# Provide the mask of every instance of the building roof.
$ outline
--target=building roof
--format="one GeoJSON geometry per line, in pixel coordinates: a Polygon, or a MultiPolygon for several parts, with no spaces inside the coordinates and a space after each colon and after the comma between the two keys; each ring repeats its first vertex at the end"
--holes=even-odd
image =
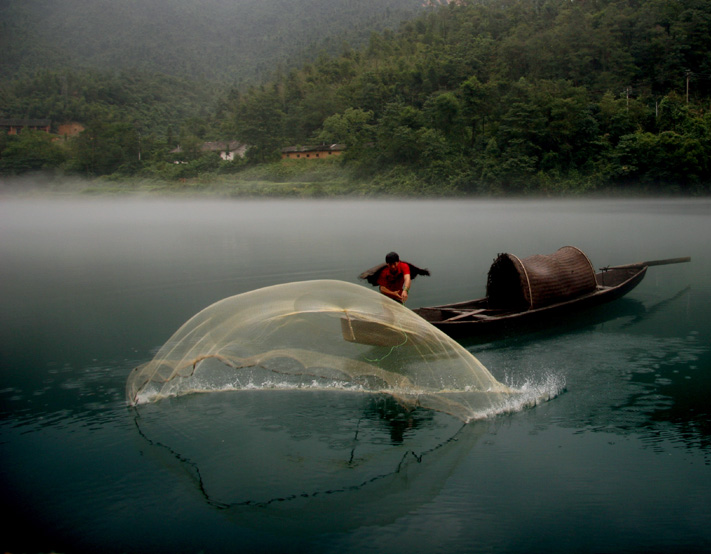
{"type": "Polygon", "coordinates": [[[245,147],[245,145],[238,141],[214,141],[212,142],[206,142],[202,144],[201,149],[203,151],[216,151],[221,152],[225,151],[230,152],[237,151],[245,147]]]}
{"type": "MultiPolygon", "coordinates": [[[[229,152],[243,152],[247,150],[247,145],[238,141],[215,141],[211,142],[205,142],[201,144],[200,149],[202,151],[229,152]]],[[[169,152],[173,153],[179,153],[183,152],[182,146],[179,146],[169,152]]]]}
{"type": "Polygon", "coordinates": [[[313,152],[342,151],[346,149],[345,145],[341,144],[335,144],[327,145],[324,144],[316,146],[290,146],[281,149],[282,153],[300,153],[313,152]]]}
{"type": "Polygon", "coordinates": [[[51,125],[51,119],[0,119],[0,126],[8,127],[9,126],[24,126],[45,127],[51,125]]]}

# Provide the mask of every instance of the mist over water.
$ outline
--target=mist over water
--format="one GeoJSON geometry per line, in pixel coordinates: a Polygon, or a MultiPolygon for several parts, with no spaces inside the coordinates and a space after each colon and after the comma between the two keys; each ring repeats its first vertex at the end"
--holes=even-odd
{"type": "Polygon", "coordinates": [[[711,384],[711,299],[710,271],[711,200],[615,200],[267,201],[136,199],[5,199],[0,200],[0,420],[3,490],[15,509],[9,521],[8,551],[229,551],[237,543],[246,551],[419,551],[569,552],[582,549],[610,552],[702,551],[711,545],[711,411],[707,399],[711,384]],[[579,246],[596,267],[691,255],[690,264],[650,267],[643,282],[625,298],[551,329],[463,344],[503,383],[523,387],[564,381],[565,392],[547,403],[466,425],[441,413],[407,410],[383,398],[318,391],[246,391],[190,396],[128,410],[123,392],[129,371],[147,360],[191,316],[217,300],[261,287],[295,281],[330,278],[358,284],[357,275],[393,251],[433,273],[413,281],[409,308],[484,296],[488,268],[498,253],[548,254],[565,245],[579,246]]]}

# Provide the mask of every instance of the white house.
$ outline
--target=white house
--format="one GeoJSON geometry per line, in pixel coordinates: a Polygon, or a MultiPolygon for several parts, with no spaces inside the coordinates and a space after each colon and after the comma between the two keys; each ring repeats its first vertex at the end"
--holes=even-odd
{"type": "MultiPolygon", "coordinates": [[[[237,158],[243,158],[248,148],[247,145],[238,141],[216,141],[212,142],[206,142],[201,145],[199,149],[203,152],[218,152],[221,158],[226,161],[232,161],[237,158]]],[[[179,146],[170,152],[176,154],[181,154],[184,150],[179,146]]],[[[177,160],[175,163],[179,163],[177,160]]]]}

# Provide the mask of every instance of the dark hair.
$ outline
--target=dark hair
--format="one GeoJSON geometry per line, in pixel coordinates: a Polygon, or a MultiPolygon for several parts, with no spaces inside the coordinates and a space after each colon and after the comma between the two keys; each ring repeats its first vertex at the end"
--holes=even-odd
{"type": "Polygon", "coordinates": [[[391,252],[387,254],[385,259],[387,264],[389,264],[399,262],[399,255],[395,252],[391,252]]]}

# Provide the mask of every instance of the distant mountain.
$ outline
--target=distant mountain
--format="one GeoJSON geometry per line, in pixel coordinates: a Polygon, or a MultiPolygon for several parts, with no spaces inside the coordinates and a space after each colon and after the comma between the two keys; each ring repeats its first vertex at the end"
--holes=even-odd
{"type": "Polygon", "coordinates": [[[286,67],[315,56],[323,48],[340,51],[343,42],[355,47],[364,44],[372,32],[396,27],[402,20],[413,17],[424,9],[422,0],[22,0],[0,0],[0,77],[9,77],[35,70],[66,68],[135,69],[197,79],[235,83],[254,82],[268,76],[279,66],[286,67]]]}

